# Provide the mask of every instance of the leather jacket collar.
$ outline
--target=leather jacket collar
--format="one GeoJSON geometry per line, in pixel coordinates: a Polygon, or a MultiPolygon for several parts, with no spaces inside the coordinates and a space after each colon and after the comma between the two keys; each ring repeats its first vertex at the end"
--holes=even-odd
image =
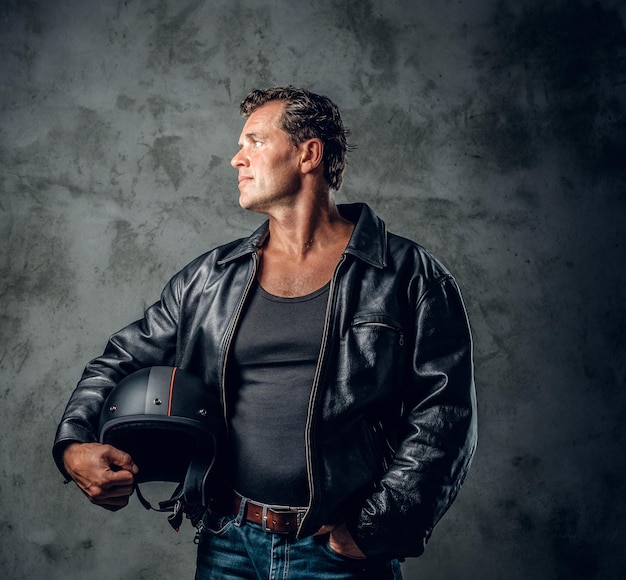
{"type": "MultiPolygon", "coordinates": [[[[384,222],[367,205],[360,203],[340,204],[338,208],[342,216],[356,224],[355,228],[347,247],[345,253],[350,254],[377,268],[384,268],[386,264],[387,244],[387,236],[384,222]]],[[[247,238],[243,240],[218,262],[221,265],[225,264],[256,252],[263,244],[268,234],[269,220],[265,222],[247,238]]]]}

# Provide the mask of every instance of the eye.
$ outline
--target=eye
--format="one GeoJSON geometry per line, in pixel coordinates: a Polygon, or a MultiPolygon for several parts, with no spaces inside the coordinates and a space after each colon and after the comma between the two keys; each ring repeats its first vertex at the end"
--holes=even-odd
{"type": "Polygon", "coordinates": [[[254,143],[254,147],[257,148],[261,147],[262,146],[262,142],[257,140],[255,140],[254,143]]]}

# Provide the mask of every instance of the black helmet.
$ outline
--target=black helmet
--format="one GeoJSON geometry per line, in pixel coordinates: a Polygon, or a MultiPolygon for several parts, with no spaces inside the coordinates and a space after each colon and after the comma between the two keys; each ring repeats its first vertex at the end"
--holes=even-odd
{"type": "Polygon", "coordinates": [[[215,462],[225,431],[218,391],[208,386],[196,376],[177,367],[157,366],[136,371],[125,378],[109,393],[101,413],[99,428],[99,438],[102,443],[107,443],[130,454],[139,471],[135,479],[136,483],[155,481],[176,482],[188,488],[191,480],[193,485],[203,487],[192,491],[197,503],[207,504],[204,500],[204,488],[209,473],[215,462]]]}

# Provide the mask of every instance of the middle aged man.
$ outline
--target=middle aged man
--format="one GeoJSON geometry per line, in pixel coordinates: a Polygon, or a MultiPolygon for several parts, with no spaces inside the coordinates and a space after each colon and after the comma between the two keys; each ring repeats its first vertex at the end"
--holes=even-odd
{"type": "Polygon", "coordinates": [[[72,478],[93,502],[111,510],[126,506],[138,468],[126,453],[96,442],[97,419],[105,396],[123,377],[140,368],[172,364],[196,374],[220,393],[229,433],[228,466],[221,478],[231,491],[228,501],[206,513],[201,525],[196,578],[268,578],[371,579],[401,578],[398,559],[421,554],[434,526],[456,497],[477,444],[471,337],[464,306],[455,280],[445,268],[418,244],[387,232],[382,221],[365,204],[335,205],[334,194],[341,184],[347,150],[346,133],[338,109],[330,100],[303,89],[289,87],[252,91],[240,106],[246,120],[232,164],[237,171],[241,206],[270,218],[254,234],[207,252],[174,276],[143,318],[112,336],[103,355],[90,362],[69,402],[57,433],[54,451],[60,469],[72,478]]]}

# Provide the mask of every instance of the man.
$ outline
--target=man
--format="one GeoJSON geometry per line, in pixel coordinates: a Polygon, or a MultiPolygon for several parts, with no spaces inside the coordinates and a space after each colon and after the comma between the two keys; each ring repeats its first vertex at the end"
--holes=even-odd
{"type": "Polygon", "coordinates": [[[221,477],[232,489],[226,505],[208,511],[201,525],[196,578],[312,578],[400,578],[398,559],[421,554],[433,528],[454,499],[468,469],[476,442],[476,413],[470,330],[457,284],[447,270],[418,244],[388,233],[382,221],[364,204],[335,205],[334,194],[341,184],[347,150],[346,133],[338,109],[329,99],[292,86],[251,92],[240,107],[246,120],[232,164],[238,172],[241,207],[267,215],[269,220],[247,239],[233,241],[198,258],[175,276],[143,318],[112,336],[103,355],[89,363],[69,402],[57,433],[54,450],[59,468],[76,482],[92,502],[114,511],[126,505],[139,469],[125,452],[96,442],[97,417],[107,393],[125,376],[138,369],[156,365],[176,365],[198,375],[220,391],[229,431],[229,467],[221,477]]]}

